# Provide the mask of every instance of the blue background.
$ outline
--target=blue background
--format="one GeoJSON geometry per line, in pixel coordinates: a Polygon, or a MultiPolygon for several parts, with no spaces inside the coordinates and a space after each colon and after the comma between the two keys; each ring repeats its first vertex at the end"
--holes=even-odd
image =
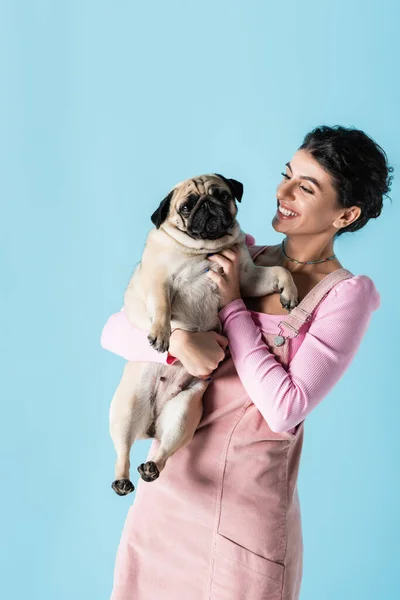
{"type": "MultiPolygon", "coordinates": [[[[400,7],[395,0],[369,3],[359,0],[269,2],[265,0],[181,2],[175,0],[146,2],[90,0],[0,1],[0,33],[1,279],[2,420],[1,449],[1,595],[5,598],[39,600],[107,600],[110,595],[115,555],[127,509],[135,497],[118,498],[111,490],[115,454],[108,430],[109,405],[125,361],[100,348],[100,332],[109,315],[122,307],[124,289],[143,248],[153,210],[177,181],[206,172],[219,172],[245,182],[245,195],[239,212],[242,229],[254,235],[258,243],[277,243],[282,238],[270,226],[275,209],[275,191],[282,169],[309,130],[319,124],[353,125],[368,132],[386,151],[393,166],[399,170],[400,92],[398,73],[400,7]]],[[[307,420],[300,483],[304,528],[305,558],[302,600],[391,600],[399,597],[398,437],[399,397],[397,390],[399,318],[398,250],[399,186],[396,180],[381,217],[355,235],[340,238],[334,247],[342,263],[353,272],[370,275],[381,294],[381,309],[376,312],[353,364],[333,391],[307,420]]],[[[147,452],[148,442],[137,443],[131,464],[138,464],[147,452]]]]}

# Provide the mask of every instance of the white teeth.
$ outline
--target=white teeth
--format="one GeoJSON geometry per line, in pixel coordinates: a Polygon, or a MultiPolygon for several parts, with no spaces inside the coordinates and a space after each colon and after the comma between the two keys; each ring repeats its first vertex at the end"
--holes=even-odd
{"type": "Polygon", "coordinates": [[[284,208],[279,205],[278,210],[283,214],[286,216],[298,216],[297,214],[284,208]]]}

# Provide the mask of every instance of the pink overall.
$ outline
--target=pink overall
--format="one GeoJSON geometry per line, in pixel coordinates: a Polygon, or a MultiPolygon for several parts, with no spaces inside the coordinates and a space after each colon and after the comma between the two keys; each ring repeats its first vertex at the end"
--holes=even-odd
{"type": "MultiPolygon", "coordinates": [[[[273,432],[243,387],[232,360],[229,356],[219,366],[203,398],[204,413],[192,441],[170,458],[159,479],[151,483],[139,480],[134,504],[129,509],[116,560],[112,600],[298,600],[302,574],[302,535],[297,480],[303,437],[303,422],[289,432],[279,433],[273,432]]],[[[293,357],[292,338],[297,337],[297,350],[309,326],[310,316],[322,299],[337,282],[354,276],[344,268],[324,278],[289,315],[270,315],[251,311],[254,321],[260,328],[265,342],[285,369],[293,357]]],[[[149,461],[159,443],[154,439],[148,455],[149,461]]],[[[262,245],[253,258],[265,249],[262,245]]]]}

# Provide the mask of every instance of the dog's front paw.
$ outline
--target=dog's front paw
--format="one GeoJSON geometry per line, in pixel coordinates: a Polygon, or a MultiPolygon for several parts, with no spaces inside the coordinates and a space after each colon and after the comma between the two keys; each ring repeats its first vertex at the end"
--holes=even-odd
{"type": "Polygon", "coordinates": [[[118,479],[120,480],[115,480],[112,484],[112,489],[120,496],[124,496],[134,491],[134,486],[130,480],[128,479],[118,479]]]}
{"type": "Polygon", "coordinates": [[[283,290],[280,296],[280,300],[282,307],[289,311],[290,311],[297,306],[299,302],[298,301],[297,290],[296,293],[288,293],[283,290]]]}
{"type": "Polygon", "coordinates": [[[293,291],[294,290],[289,290],[289,292],[286,288],[282,288],[284,289],[281,289],[280,300],[282,307],[289,311],[289,312],[298,305],[298,296],[297,289],[293,291]]]}
{"type": "Polygon", "coordinates": [[[282,307],[289,311],[296,307],[299,303],[298,298],[298,291],[293,279],[290,273],[284,270],[283,274],[279,277],[278,288],[279,293],[280,291],[280,300],[282,307]]]}
{"type": "Polygon", "coordinates": [[[151,328],[149,334],[147,338],[151,346],[156,350],[161,353],[166,352],[169,347],[170,338],[171,334],[171,329],[170,322],[166,324],[162,325],[153,324],[151,328]]]}
{"type": "Polygon", "coordinates": [[[148,461],[148,462],[140,464],[137,469],[142,479],[147,482],[151,482],[157,479],[160,474],[156,463],[152,461],[148,461]]]}

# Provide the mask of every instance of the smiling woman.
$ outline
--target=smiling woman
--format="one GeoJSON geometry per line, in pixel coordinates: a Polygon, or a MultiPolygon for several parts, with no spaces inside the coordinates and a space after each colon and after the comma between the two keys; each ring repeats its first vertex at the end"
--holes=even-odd
{"type": "Polygon", "coordinates": [[[278,187],[278,204],[284,210],[278,212],[277,218],[282,216],[282,220],[304,216],[296,224],[296,231],[307,221],[309,230],[315,233],[315,224],[318,223],[318,229],[324,226],[335,226],[334,237],[360,229],[372,218],[376,218],[381,214],[383,197],[389,192],[392,179],[390,173],[394,170],[387,163],[387,158],[381,147],[362,131],[340,127],[330,128],[325,126],[317,128],[306,136],[303,143],[291,161],[286,164],[286,173],[282,173],[283,180],[278,187]],[[288,210],[293,214],[287,215],[288,210]]]}
{"type": "Polygon", "coordinates": [[[381,213],[384,197],[390,189],[393,168],[387,163],[387,158],[381,147],[362,131],[337,126],[333,128],[324,126],[315,129],[306,136],[303,143],[293,157],[286,165],[286,172],[282,173],[283,179],[277,189],[277,201],[278,209],[272,223],[274,229],[286,235],[284,246],[287,255],[297,257],[291,261],[282,251],[283,258],[280,264],[288,268],[290,262],[300,264],[315,264],[324,260],[334,260],[329,266],[330,270],[341,267],[333,252],[333,241],[345,232],[353,232],[362,228],[372,218],[377,218],[381,213]],[[306,261],[311,255],[314,260],[306,261]]]}
{"type": "MultiPolygon", "coordinates": [[[[296,283],[300,302],[290,313],[279,304],[279,292],[259,298],[241,298],[237,251],[228,248],[208,258],[222,266],[223,273],[209,272],[220,292],[219,318],[223,328],[223,337],[213,331],[203,332],[173,331],[168,352],[161,355],[148,347],[146,333],[132,327],[122,312],[112,316],[103,331],[102,346],[136,363],[145,360],[170,364],[178,361],[192,374],[216,372],[203,397],[203,416],[190,443],[172,456],[157,483],[139,482],[136,499],[127,517],[116,561],[113,600],[160,598],[175,600],[241,600],[298,600],[302,576],[302,534],[297,482],[304,431],[304,420],[335,386],[350,365],[362,341],[372,315],[380,304],[380,294],[368,275],[355,275],[343,267],[334,253],[334,239],[345,232],[355,231],[380,214],[384,195],[390,190],[391,170],[383,150],[362,131],[341,127],[320,127],[309,133],[288,164],[277,190],[278,209],[272,220],[272,227],[284,235],[282,246],[252,246],[249,250],[256,265],[287,268],[296,283]],[[229,343],[230,357],[220,351],[229,343]]],[[[158,447],[155,439],[147,460],[154,456],[158,447]]]]}

